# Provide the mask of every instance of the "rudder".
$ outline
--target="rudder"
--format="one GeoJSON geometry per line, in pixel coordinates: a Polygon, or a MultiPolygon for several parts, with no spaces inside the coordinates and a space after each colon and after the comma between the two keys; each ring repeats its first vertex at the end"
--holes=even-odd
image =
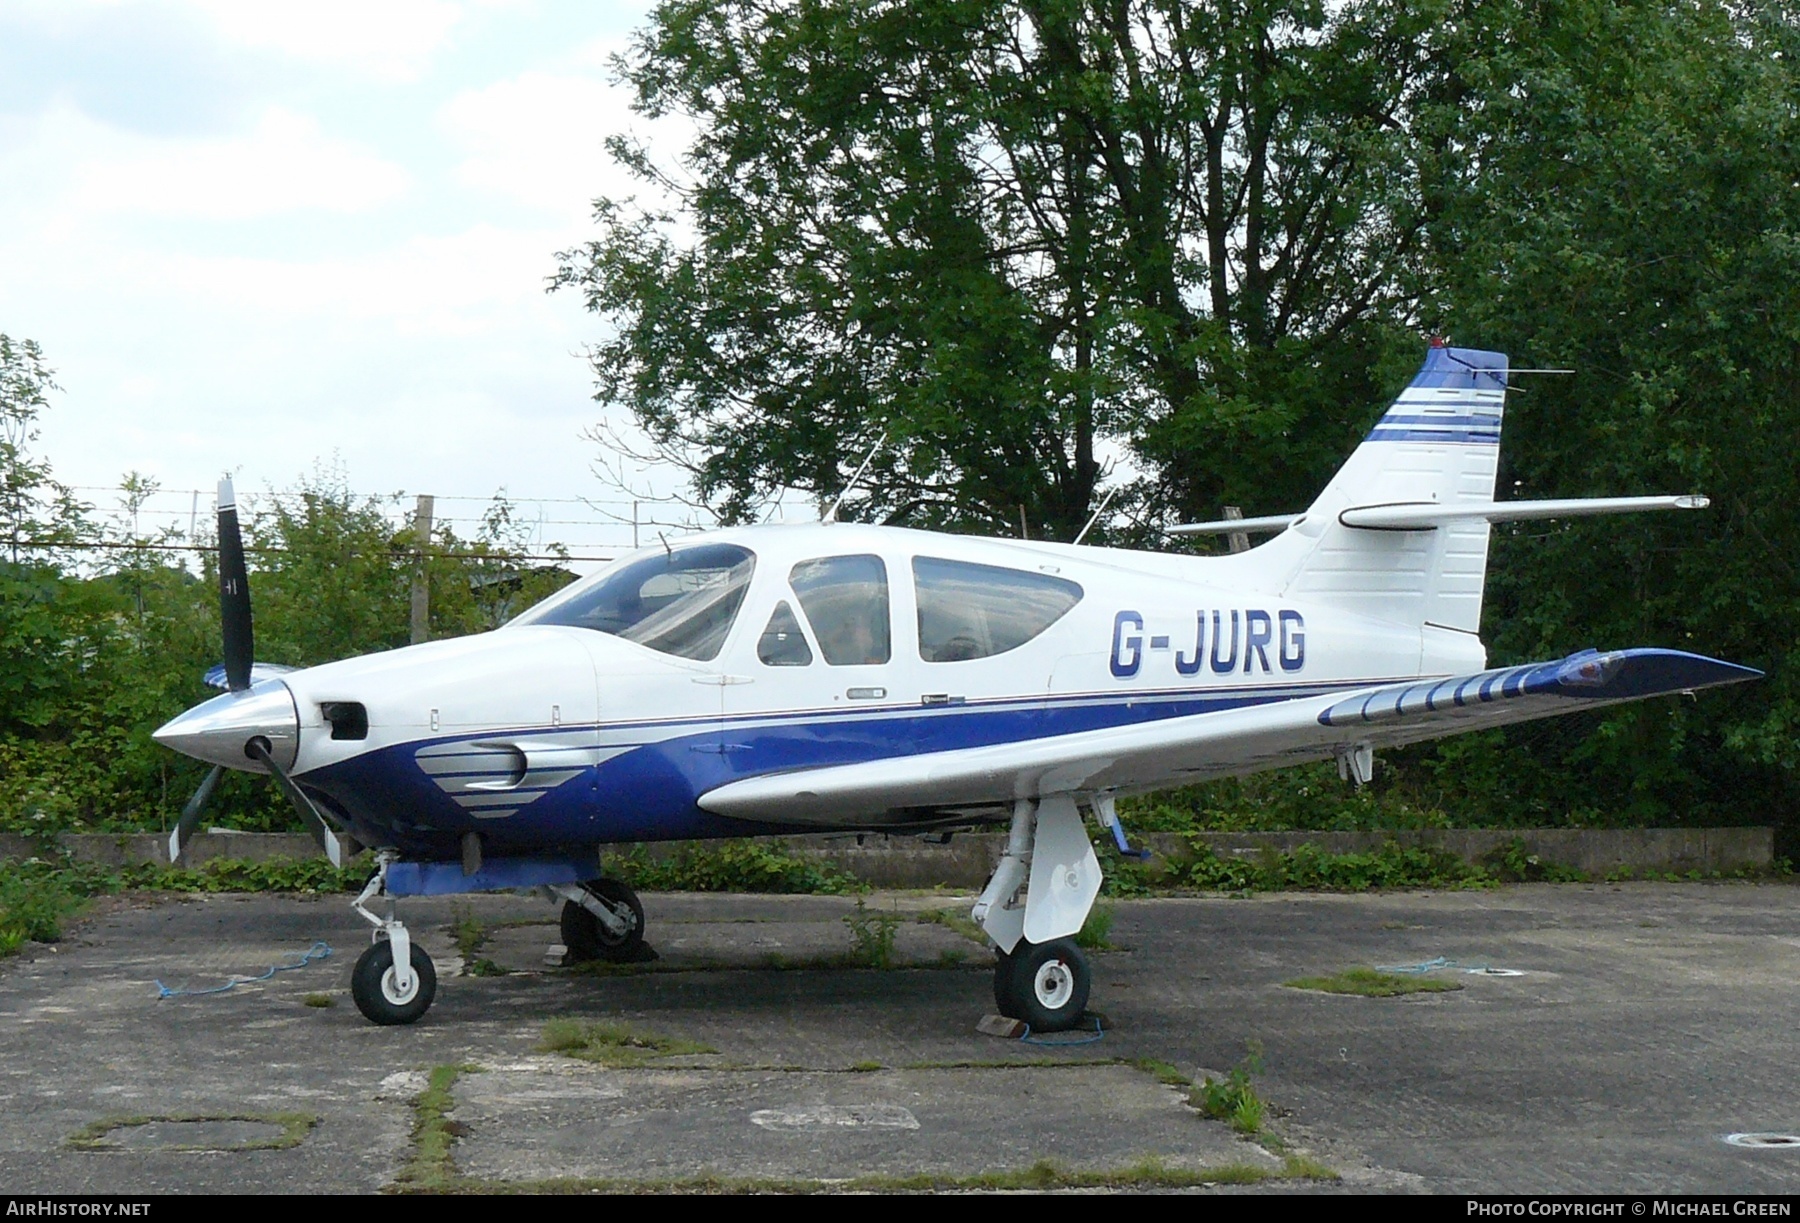
{"type": "Polygon", "coordinates": [[[1494,496],[1508,367],[1505,354],[1447,347],[1435,340],[1421,369],[1289,534],[1312,538],[1285,585],[1287,593],[1330,601],[1372,618],[1475,634],[1479,627],[1490,527],[1484,518],[1461,519],[1433,530],[1394,530],[1348,527],[1338,517],[1351,507],[1491,502],[1494,496]]]}

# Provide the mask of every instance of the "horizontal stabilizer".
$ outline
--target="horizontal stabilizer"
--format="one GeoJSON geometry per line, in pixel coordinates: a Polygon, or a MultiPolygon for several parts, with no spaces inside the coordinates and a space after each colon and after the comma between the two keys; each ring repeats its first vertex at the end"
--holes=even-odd
{"type": "Polygon", "coordinates": [[[1339,512],[1339,521],[1350,527],[1389,530],[1429,530],[1452,522],[1483,519],[1489,522],[1517,521],[1672,510],[1704,509],[1710,504],[1705,496],[1687,495],[1496,502],[1460,502],[1446,505],[1423,503],[1349,507],[1339,512]]]}
{"type": "Polygon", "coordinates": [[[1264,704],[1036,740],[764,775],[725,784],[700,797],[699,807],[720,816],[769,823],[830,826],[916,822],[929,812],[993,806],[996,793],[1025,799],[1055,793],[1131,793],[1323,759],[1354,749],[1390,747],[1663,694],[1755,679],[1759,671],[1678,651],[1635,649],[1602,654],[1589,650],[1564,659],[1461,676],[1268,701],[1264,704]]]}
{"type": "Polygon", "coordinates": [[[1176,535],[1197,535],[1239,533],[1262,533],[1283,531],[1301,519],[1305,515],[1296,513],[1255,518],[1229,519],[1192,524],[1184,524],[1168,527],[1168,533],[1176,535]]]}
{"type": "MultiPolygon", "coordinates": [[[[1709,499],[1698,495],[1513,501],[1458,502],[1449,504],[1424,502],[1355,506],[1339,511],[1338,520],[1348,527],[1389,530],[1429,530],[1453,522],[1479,520],[1491,522],[1534,520],[1672,510],[1704,509],[1710,504],[1709,499]]],[[[1302,521],[1304,514],[1294,513],[1245,519],[1227,519],[1173,526],[1167,532],[1177,535],[1280,532],[1302,521]]]]}

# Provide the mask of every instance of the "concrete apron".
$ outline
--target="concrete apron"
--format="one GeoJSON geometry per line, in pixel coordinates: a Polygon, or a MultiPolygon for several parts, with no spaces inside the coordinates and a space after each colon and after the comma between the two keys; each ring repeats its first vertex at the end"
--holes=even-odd
{"type": "Polygon", "coordinates": [[[873,1178],[925,1177],[939,1188],[1026,1185],[1040,1160],[1098,1185],[1195,1180],[1261,1180],[1251,1188],[1555,1192],[1793,1192],[1800,1189],[1800,1151],[1730,1147],[1727,1133],[1800,1131],[1800,1031],[1789,1022],[1800,957],[1793,885],[1527,885],[1484,892],[1274,896],[1118,902],[1109,950],[1095,953],[1094,1005],[1113,1025],[1096,1044],[1043,1046],[979,1036],[974,1025],[991,1007],[990,956],[935,914],[966,912],[965,896],[749,897],[656,894],[645,897],[654,962],[599,971],[547,967],[556,910],[511,895],[407,902],[402,912],[438,966],[439,1000],[417,1026],[385,1029],[365,1023],[347,997],[349,967],[368,935],[338,897],[219,896],[111,905],[60,945],[0,963],[0,1180],[13,1192],[330,1192],[535,1185],[671,1188],[893,1185],[873,1178]],[[1195,1079],[1245,1065],[1273,1134],[1252,1142],[1189,1108],[1185,1090],[1162,1083],[1159,1063],[1195,1079]],[[1420,964],[1454,960],[1431,975],[1462,989],[1406,998],[1349,998],[1288,987],[1285,982],[1358,964],[1420,964]],[[322,938],[332,957],[218,994],[158,999],[155,983],[203,989],[289,961],[322,938]],[[597,1065],[545,1047],[553,1022],[608,1026],[597,1065]],[[1266,1179],[1329,1168],[1344,1179],[1266,1179]],[[891,929],[885,969],[866,964],[891,929]]]}

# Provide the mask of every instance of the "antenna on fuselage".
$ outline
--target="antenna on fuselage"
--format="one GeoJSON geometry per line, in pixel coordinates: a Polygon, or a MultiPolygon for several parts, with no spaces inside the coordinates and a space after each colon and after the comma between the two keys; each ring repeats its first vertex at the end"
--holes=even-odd
{"type": "Polygon", "coordinates": [[[1079,545],[1101,517],[1118,489],[1116,484],[1107,494],[1075,538],[1072,544],[1079,545]]]}
{"type": "Polygon", "coordinates": [[[874,446],[870,450],[862,463],[831,506],[821,518],[821,524],[833,523],[844,500],[861,478],[886,441],[888,433],[885,428],[874,446]]]}

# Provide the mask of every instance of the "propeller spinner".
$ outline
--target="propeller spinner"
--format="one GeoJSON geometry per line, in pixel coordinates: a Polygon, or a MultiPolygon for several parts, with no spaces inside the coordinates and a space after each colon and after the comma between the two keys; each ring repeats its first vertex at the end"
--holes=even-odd
{"type": "MultiPolygon", "coordinates": [[[[225,477],[218,485],[218,519],[220,606],[224,654],[223,679],[227,694],[186,712],[155,731],[154,738],[177,751],[215,764],[183,810],[169,838],[170,863],[180,863],[188,841],[226,767],[246,767],[243,761],[255,761],[273,776],[335,866],[355,852],[354,841],[347,844],[335,835],[318,810],[286,773],[296,759],[299,727],[291,693],[281,684],[251,683],[292,668],[255,664],[253,620],[247,570],[232,481],[225,477]]],[[[208,682],[216,682],[214,671],[208,673],[208,682]]]]}

